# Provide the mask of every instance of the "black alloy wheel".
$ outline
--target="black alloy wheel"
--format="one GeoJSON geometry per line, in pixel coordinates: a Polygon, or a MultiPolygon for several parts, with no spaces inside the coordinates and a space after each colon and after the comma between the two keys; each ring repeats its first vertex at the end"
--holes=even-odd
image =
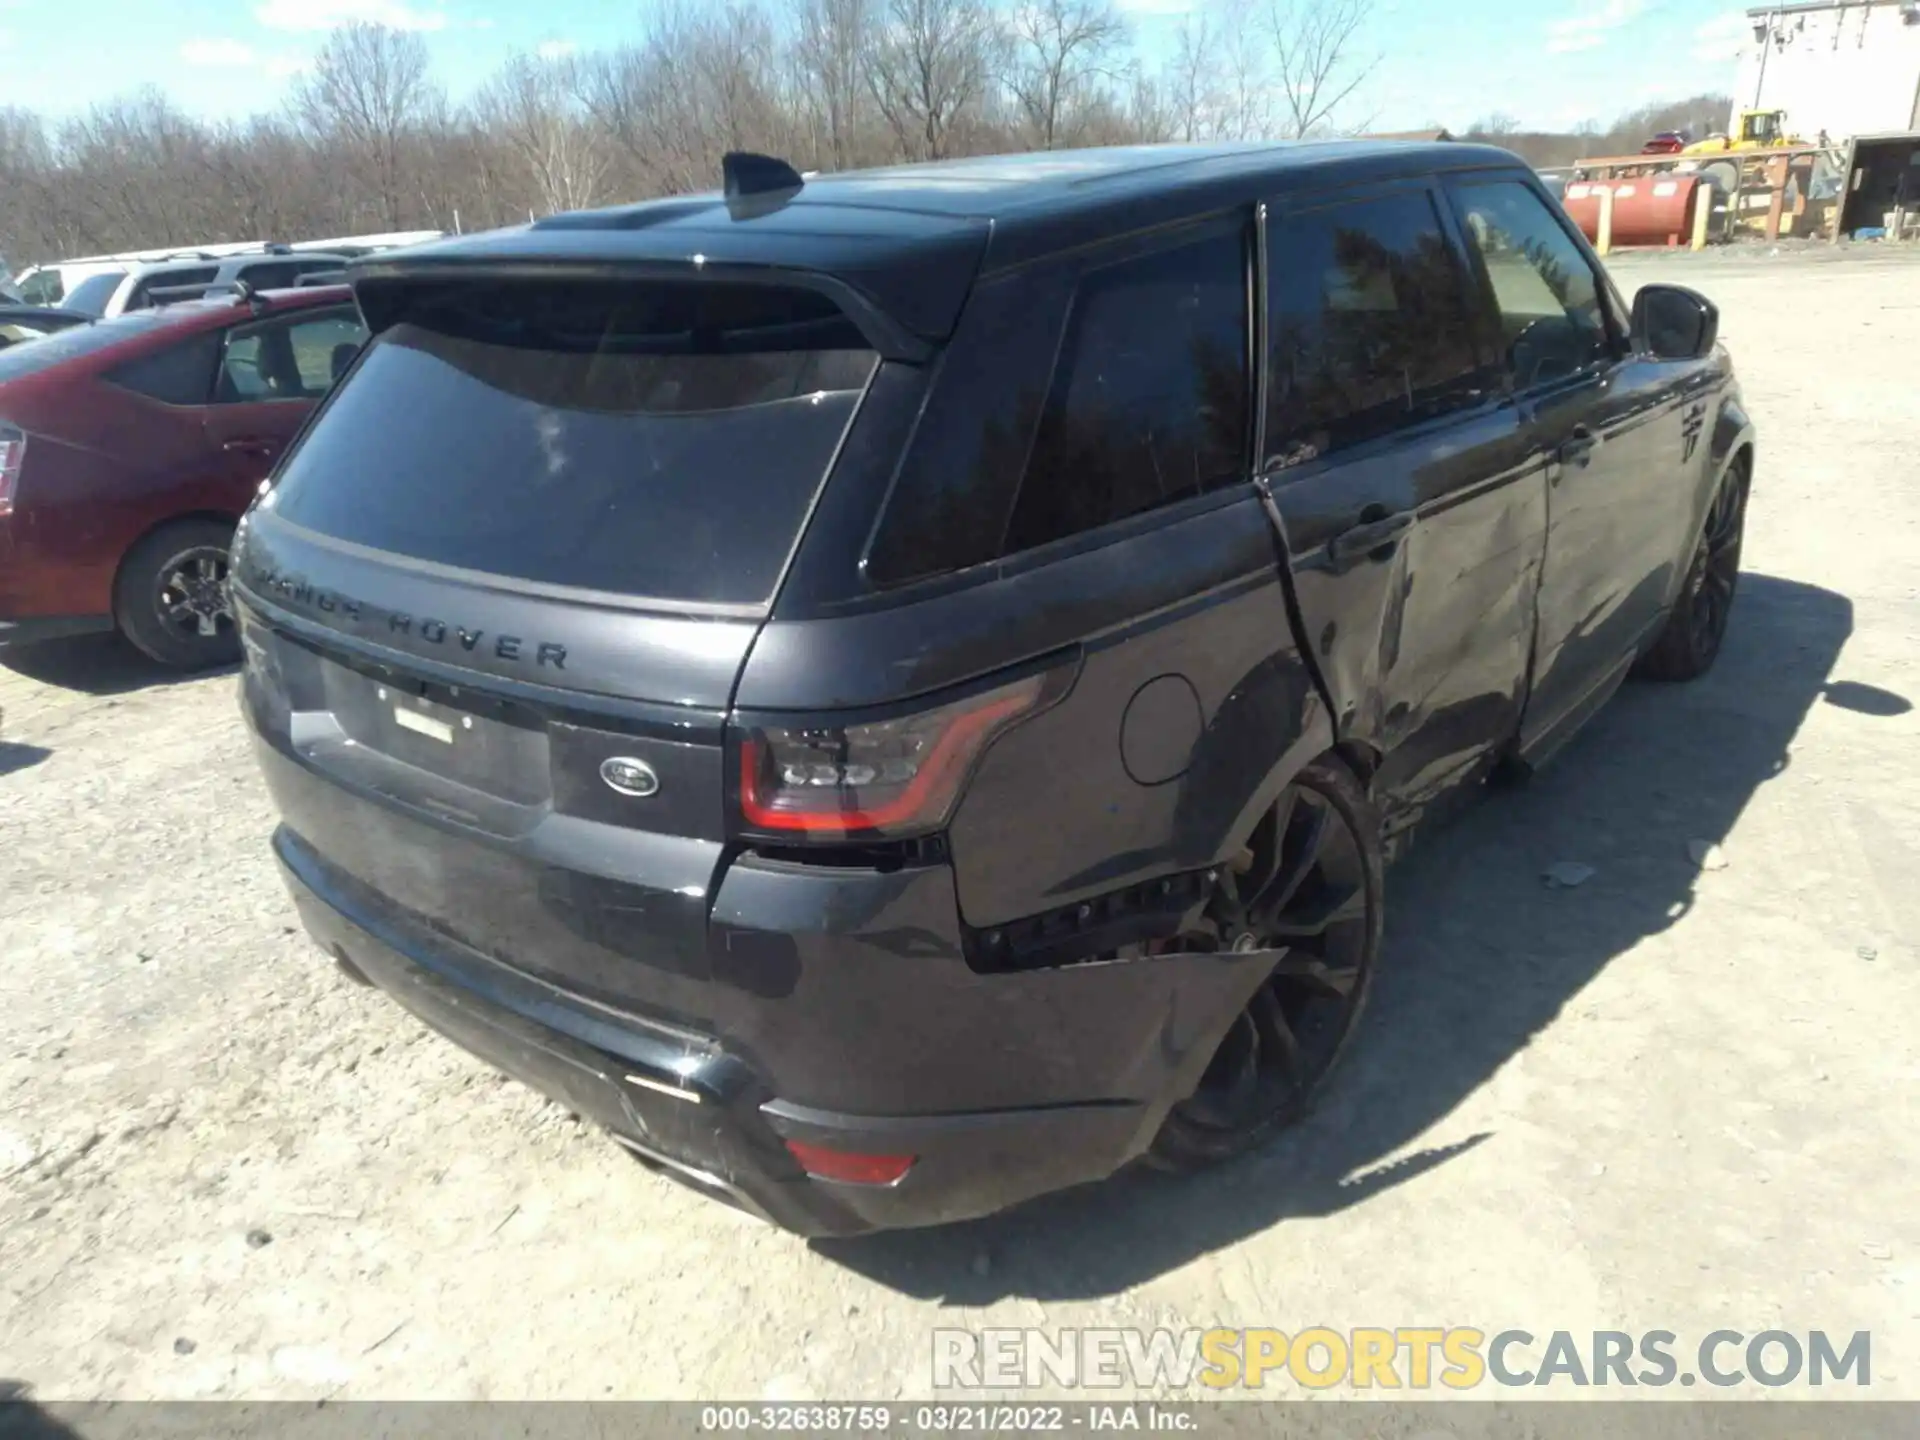
{"type": "Polygon", "coordinates": [[[228,561],[225,551],[201,546],[174,555],[163,566],[154,601],[162,622],[183,634],[213,641],[232,628],[233,620],[226,593],[228,561]]]}
{"type": "Polygon", "coordinates": [[[1245,951],[1284,948],[1273,969],[1225,1035],[1193,1094],[1172,1108],[1149,1158],[1166,1168],[1190,1169],[1232,1157],[1261,1145],[1305,1114],[1351,1040],[1371,986],[1382,930],[1382,857],[1374,809],[1349,769],[1327,758],[1309,765],[1260,823],[1239,856],[1221,870],[1208,916],[1218,948],[1245,951]]]}
{"type": "Polygon", "coordinates": [[[1655,679],[1680,681],[1694,679],[1711,668],[1723,644],[1739,579],[1749,485],[1748,469],[1743,461],[1730,469],[1717,491],[1698,540],[1683,587],[1665,627],[1638,667],[1639,673],[1655,679]]]}
{"type": "Polygon", "coordinates": [[[199,669],[233,662],[240,651],[228,590],[231,527],[214,520],[187,520],[161,528],[137,544],[124,561],[116,587],[116,617],[122,631],[135,646],[160,664],[179,669],[199,669]]]}

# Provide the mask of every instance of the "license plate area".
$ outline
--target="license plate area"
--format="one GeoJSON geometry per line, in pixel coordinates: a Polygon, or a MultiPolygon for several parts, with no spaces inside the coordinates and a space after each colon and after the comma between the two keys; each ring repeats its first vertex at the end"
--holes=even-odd
{"type": "Polygon", "coordinates": [[[543,806],[551,797],[549,747],[545,724],[529,710],[449,687],[379,679],[322,658],[320,662],[323,704],[349,741],[400,763],[519,806],[543,806]]]}

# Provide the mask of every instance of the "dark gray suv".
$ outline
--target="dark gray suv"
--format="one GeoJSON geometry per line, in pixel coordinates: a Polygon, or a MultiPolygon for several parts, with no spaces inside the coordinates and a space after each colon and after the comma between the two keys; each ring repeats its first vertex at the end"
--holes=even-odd
{"type": "Polygon", "coordinates": [[[970,1217],[1146,1159],[1191,1168],[1256,1147],[1304,1112],[1353,1032],[1380,946],[1384,861],[1441,799],[1551,752],[1632,671],[1686,679],[1712,664],[1733,598],[1754,440],[1708,302],[1678,287],[1647,287],[1629,312],[1585,242],[1516,157],[1476,145],[1347,143],[1236,148],[1142,148],[982,159],[807,179],[767,157],[730,156],[726,191],[563,217],[357,263],[351,278],[373,338],[241,526],[233,586],[246,654],[244,701],[282,823],[273,842],[306,923],[328,953],[461,1043],[603,1124],[645,1161],[795,1229],[822,1234],[970,1217]]]}

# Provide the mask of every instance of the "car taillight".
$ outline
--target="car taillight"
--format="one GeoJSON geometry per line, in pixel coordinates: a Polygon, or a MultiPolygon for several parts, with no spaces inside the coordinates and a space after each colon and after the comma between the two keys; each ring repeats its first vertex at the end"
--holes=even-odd
{"type": "Polygon", "coordinates": [[[1053,671],[903,717],[841,725],[799,721],[787,725],[751,724],[738,735],[739,801],[743,822],[750,831],[796,839],[890,838],[928,833],[944,825],[978,757],[997,735],[1062,694],[1071,672],[1053,671]]]}
{"type": "Polygon", "coordinates": [[[27,443],[27,435],[17,427],[0,423],[0,517],[9,514],[12,510],[19,476],[24,463],[27,443]]]}
{"type": "Polygon", "coordinates": [[[916,1156],[862,1154],[835,1150],[805,1142],[788,1139],[785,1146],[809,1176],[846,1183],[885,1186],[893,1184],[902,1179],[915,1162],[916,1156]]]}

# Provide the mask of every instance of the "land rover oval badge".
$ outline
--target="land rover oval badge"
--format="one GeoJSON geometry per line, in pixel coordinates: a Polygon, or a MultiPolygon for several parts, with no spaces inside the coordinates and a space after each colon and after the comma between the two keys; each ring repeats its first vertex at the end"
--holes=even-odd
{"type": "Polygon", "coordinates": [[[606,758],[600,765],[600,773],[605,783],[617,792],[639,798],[653,796],[659,790],[659,779],[652,767],[643,760],[624,756],[606,758]]]}

